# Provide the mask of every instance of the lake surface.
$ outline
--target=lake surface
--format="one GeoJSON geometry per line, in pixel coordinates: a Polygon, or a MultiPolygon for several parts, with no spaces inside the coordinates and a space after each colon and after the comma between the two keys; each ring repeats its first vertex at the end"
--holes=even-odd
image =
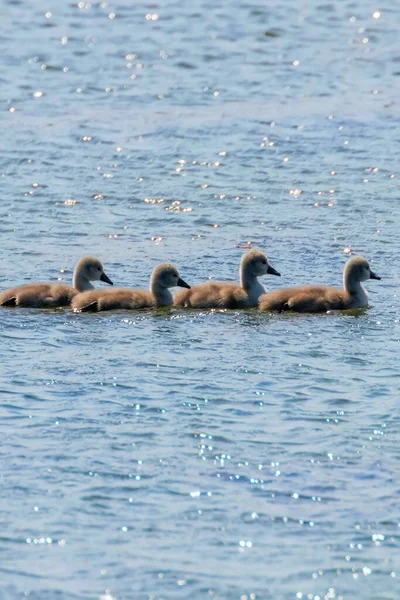
{"type": "Polygon", "coordinates": [[[276,3],[242,0],[220,3],[208,1],[119,2],[2,1],[0,224],[1,288],[34,280],[70,281],[77,258],[88,253],[99,256],[115,285],[145,287],[155,263],[176,262],[184,279],[193,284],[209,278],[236,279],[239,260],[247,245],[263,249],[282,278],[266,277],[263,282],[269,289],[301,283],[341,284],[343,266],[350,254],[363,254],[383,280],[367,282],[372,308],[352,315],[267,315],[256,310],[223,312],[171,310],[75,315],[68,311],[2,310],[0,314],[0,456],[0,599],[235,600],[398,600],[400,585],[399,350],[400,80],[399,3],[299,1],[276,3]]]}

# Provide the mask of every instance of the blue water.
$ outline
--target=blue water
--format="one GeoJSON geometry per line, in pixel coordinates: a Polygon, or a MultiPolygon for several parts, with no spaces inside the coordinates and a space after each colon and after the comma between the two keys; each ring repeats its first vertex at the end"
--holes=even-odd
{"type": "Polygon", "coordinates": [[[242,0],[220,3],[207,0],[109,3],[3,0],[2,11],[0,86],[1,103],[0,212],[1,287],[41,280],[70,282],[76,259],[88,253],[99,256],[115,285],[145,287],[156,262],[173,261],[189,284],[212,278],[235,279],[243,247],[262,248],[282,277],[263,280],[268,288],[315,282],[340,285],[343,265],[352,253],[366,256],[383,280],[367,282],[372,308],[354,315],[266,315],[256,311],[226,312],[168,310],[76,316],[68,311],[4,310],[0,312],[0,456],[0,599],[65,600],[79,599],[350,600],[398,600],[400,571],[399,400],[399,189],[400,64],[398,50],[400,10],[398,3],[297,1],[277,3],[242,0]]]}

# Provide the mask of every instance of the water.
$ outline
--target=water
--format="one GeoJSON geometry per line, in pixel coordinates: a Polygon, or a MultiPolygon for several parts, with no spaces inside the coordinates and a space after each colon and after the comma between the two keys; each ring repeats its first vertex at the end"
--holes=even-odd
{"type": "Polygon", "coordinates": [[[243,245],[263,248],[282,278],[265,278],[268,287],[320,282],[340,285],[342,267],[350,252],[366,255],[383,280],[367,282],[372,308],[355,315],[271,316],[251,311],[223,313],[173,311],[77,315],[65,311],[5,310],[0,313],[1,465],[0,599],[196,599],[247,600],[336,599],[396,600],[399,587],[400,526],[398,469],[399,325],[399,110],[398,5],[355,2],[216,3],[205,0],[101,4],[16,0],[2,3],[1,66],[2,135],[0,228],[1,288],[33,280],[69,281],[77,258],[89,252],[99,256],[116,285],[147,286],[150,270],[158,261],[175,261],[185,280],[194,284],[210,276],[235,280],[243,245]]]}

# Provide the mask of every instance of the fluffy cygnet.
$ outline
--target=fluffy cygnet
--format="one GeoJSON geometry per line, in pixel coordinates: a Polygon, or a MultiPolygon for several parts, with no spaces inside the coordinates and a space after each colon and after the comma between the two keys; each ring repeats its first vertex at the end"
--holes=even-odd
{"type": "Polygon", "coordinates": [[[128,309],[130,310],[148,308],[159,306],[167,306],[173,304],[173,298],[169,288],[177,286],[184,287],[190,289],[190,286],[186,282],[182,280],[176,267],[166,263],[157,265],[153,270],[150,281],[149,291],[137,289],[122,288],[110,290],[96,290],[82,293],[78,295],[73,299],[72,306],[75,312],[100,311],[123,309],[128,309]]]}
{"type": "Polygon", "coordinates": [[[361,282],[371,279],[382,279],[372,271],[368,262],[365,258],[358,256],[349,259],[345,266],[343,274],[343,290],[328,286],[320,286],[308,285],[277,290],[263,295],[259,300],[259,306],[261,310],[272,311],[288,311],[313,313],[318,312],[325,312],[329,310],[343,310],[368,306],[368,295],[361,282]]]}
{"type": "Polygon", "coordinates": [[[79,260],[75,268],[73,276],[73,286],[56,283],[31,283],[8,289],[0,293],[0,306],[9,307],[52,308],[69,306],[73,298],[80,292],[95,289],[91,282],[101,280],[113,286],[112,282],[105,273],[102,263],[98,258],[91,256],[85,256],[79,260]]]}
{"type": "Polygon", "coordinates": [[[203,309],[212,308],[223,308],[234,309],[247,307],[256,305],[260,296],[265,293],[265,289],[258,280],[258,277],[267,274],[280,275],[269,263],[265,254],[258,250],[252,249],[244,254],[241,259],[239,271],[240,281],[240,285],[232,282],[215,282],[211,281],[206,283],[194,286],[189,290],[180,291],[175,295],[174,302],[175,306],[191,308],[199,308],[203,309]]]}

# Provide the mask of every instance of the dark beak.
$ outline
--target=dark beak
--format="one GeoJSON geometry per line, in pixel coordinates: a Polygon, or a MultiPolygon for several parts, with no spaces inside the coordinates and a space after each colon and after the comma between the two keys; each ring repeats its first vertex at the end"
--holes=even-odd
{"type": "Polygon", "coordinates": [[[109,285],[113,285],[113,283],[105,273],[103,272],[101,276],[100,275],[100,280],[109,284],[109,285]]]}
{"type": "Polygon", "coordinates": [[[372,279],[381,280],[381,277],[376,274],[371,270],[370,273],[370,278],[372,279]]]}
{"type": "Polygon", "coordinates": [[[183,288],[191,289],[191,286],[186,283],[182,278],[179,278],[177,284],[180,287],[185,287],[183,288]]]}
{"type": "Polygon", "coordinates": [[[274,269],[271,265],[268,265],[267,273],[271,275],[281,276],[279,272],[274,269]]]}

